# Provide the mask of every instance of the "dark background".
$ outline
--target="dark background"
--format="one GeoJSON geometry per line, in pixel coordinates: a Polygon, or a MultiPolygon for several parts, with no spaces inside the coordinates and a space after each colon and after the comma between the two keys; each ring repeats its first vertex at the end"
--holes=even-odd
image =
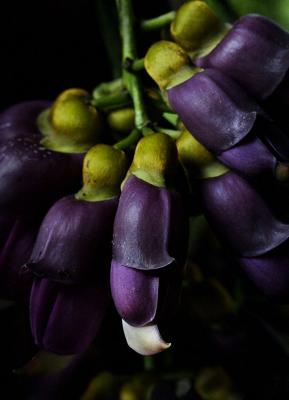
{"type": "MultiPolygon", "coordinates": [[[[0,7],[0,37],[1,71],[0,110],[16,102],[28,99],[52,99],[61,91],[70,87],[82,87],[89,90],[101,81],[110,80],[111,78],[104,45],[99,31],[96,12],[95,0],[51,0],[31,1],[2,1],[0,7]]],[[[149,1],[143,2],[137,2],[137,12],[145,16],[159,15],[157,14],[168,9],[165,1],[149,1]]]]}

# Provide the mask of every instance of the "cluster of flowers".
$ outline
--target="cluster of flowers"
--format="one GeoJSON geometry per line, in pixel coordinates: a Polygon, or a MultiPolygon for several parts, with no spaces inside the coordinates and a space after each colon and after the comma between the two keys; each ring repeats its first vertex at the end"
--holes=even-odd
{"type": "Polygon", "coordinates": [[[30,309],[31,329],[36,344],[41,348],[60,354],[71,354],[83,352],[92,342],[97,333],[110,301],[110,287],[115,304],[123,320],[123,328],[129,345],[141,354],[155,353],[169,346],[161,337],[157,324],[164,322],[176,306],[181,280],[181,268],[184,264],[188,220],[181,194],[165,183],[173,173],[178,162],[176,145],[172,139],[161,133],[152,134],[140,140],[136,148],[132,164],[128,171],[126,155],[123,151],[106,144],[92,144],[98,141],[99,117],[97,110],[86,103],[87,93],[77,89],[70,89],[61,94],[52,105],[45,102],[28,102],[14,106],[1,114],[1,190],[2,194],[1,215],[1,234],[2,246],[1,255],[2,297],[14,298],[18,296],[30,294],[30,309]],[[83,168],[83,185],[81,189],[81,172],[83,168]],[[120,195],[120,184],[126,178],[120,195]],[[68,119],[74,128],[68,127],[68,119]]]}
{"type": "Polygon", "coordinates": [[[288,195],[287,185],[289,152],[288,123],[286,119],[286,101],[288,94],[287,72],[289,67],[289,34],[270,20],[262,16],[253,14],[242,17],[233,24],[225,35],[208,54],[196,53],[186,47],[184,32],[175,38],[178,43],[162,41],[153,45],[146,56],[146,69],[160,87],[167,90],[169,104],[177,112],[188,131],[231,170],[223,175],[201,181],[200,188],[204,213],[212,227],[233,251],[248,275],[256,285],[266,294],[281,297],[288,296],[289,282],[288,255],[288,217],[286,200],[288,195]],[[174,60],[161,69],[155,65],[159,57],[174,60]]]}
{"type": "MultiPolygon", "coordinates": [[[[35,342],[40,348],[61,354],[81,353],[90,345],[99,330],[111,297],[122,319],[124,333],[129,346],[142,355],[156,354],[170,346],[163,335],[177,308],[187,251],[189,211],[187,189],[183,183],[184,169],[180,162],[182,146],[164,133],[151,133],[138,141],[130,167],[125,153],[116,146],[100,144],[101,116],[91,104],[88,93],[81,89],[69,89],[61,94],[53,104],[42,101],[21,103],[3,112],[0,117],[0,226],[1,250],[0,257],[1,297],[29,296],[31,328],[35,342]]],[[[281,111],[286,109],[287,71],[289,67],[289,34],[266,18],[256,15],[244,16],[232,26],[223,26],[204,2],[196,0],[187,3],[178,10],[171,26],[171,32],[174,42],[163,41],[153,44],[145,58],[145,69],[167,94],[168,102],[194,137],[227,166],[233,170],[217,177],[200,180],[199,187],[204,213],[215,230],[234,252],[247,273],[257,286],[269,295],[287,296],[289,287],[289,267],[288,250],[289,224],[286,213],[279,209],[281,195],[285,200],[288,192],[285,182],[288,178],[289,142],[285,117],[281,111]]]]}

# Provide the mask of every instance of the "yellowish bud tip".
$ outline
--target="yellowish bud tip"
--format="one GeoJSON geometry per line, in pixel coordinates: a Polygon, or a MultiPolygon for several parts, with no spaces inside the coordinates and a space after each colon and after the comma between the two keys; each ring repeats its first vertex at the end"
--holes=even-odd
{"type": "Polygon", "coordinates": [[[179,158],[181,162],[185,167],[190,168],[196,167],[200,168],[206,165],[214,160],[213,154],[208,151],[200,142],[196,140],[188,130],[184,130],[181,135],[176,142],[178,153],[179,158]]]}
{"type": "Polygon", "coordinates": [[[127,164],[126,157],[124,152],[111,146],[104,144],[98,144],[91,148],[87,153],[84,159],[83,168],[83,188],[77,193],[76,198],[89,201],[94,201],[108,199],[117,196],[120,191],[120,186],[126,172],[127,164]]]}
{"type": "Polygon", "coordinates": [[[119,132],[127,133],[131,131],[133,129],[135,125],[135,113],[133,108],[124,108],[122,109],[121,109],[110,112],[107,118],[107,121],[110,128],[119,132]]]}
{"type": "Polygon", "coordinates": [[[202,46],[204,42],[221,28],[221,23],[218,17],[204,1],[195,0],[184,3],[177,11],[175,18],[171,24],[171,35],[176,42],[187,51],[192,51],[202,46]]]}
{"type": "Polygon", "coordinates": [[[173,42],[163,40],[153,44],[146,53],[144,61],[145,68],[147,72],[151,77],[159,86],[162,89],[169,87],[177,74],[182,70],[187,70],[191,71],[190,59],[184,50],[180,46],[173,42]]]}
{"type": "Polygon", "coordinates": [[[166,186],[166,181],[173,173],[178,161],[177,155],[177,151],[175,143],[168,135],[161,133],[155,133],[142,138],[138,143],[135,152],[133,162],[130,168],[130,172],[142,179],[157,186],[166,186]]]}
{"type": "Polygon", "coordinates": [[[73,140],[74,144],[79,145],[83,145],[88,148],[91,145],[97,142],[100,125],[100,119],[98,111],[88,103],[89,94],[85,91],[81,89],[69,89],[61,94],[56,100],[50,112],[50,118],[51,124],[56,136],[64,140],[66,139],[73,140]]]}

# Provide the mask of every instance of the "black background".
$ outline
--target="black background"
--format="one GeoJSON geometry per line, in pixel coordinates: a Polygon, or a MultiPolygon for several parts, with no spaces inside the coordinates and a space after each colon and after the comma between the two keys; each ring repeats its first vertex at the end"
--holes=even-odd
{"type": "MultiPolygon", "coordinates": [[[[17,102],[28,99],[53,99],[61,91],[70,87],[82,87],[89,90],[101,81],[110,80],[111,76],[106,56],[105,48],[98,27],[95,4],[95,0],[42,0],[40,1],[2,1],[0,7],[0,39],[1,71],[0,110],[17,102]]],[[[154,16],[161,12],[168,10],[166,2],[149,0],[144,2],[135,1],[136,13],[145,16],[154,16]]]]}

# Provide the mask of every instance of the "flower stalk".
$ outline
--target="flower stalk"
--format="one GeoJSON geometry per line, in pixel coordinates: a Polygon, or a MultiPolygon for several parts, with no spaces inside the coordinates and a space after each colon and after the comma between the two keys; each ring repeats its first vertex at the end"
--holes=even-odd
{"type": "Polygon", "coordinates": [[[134,25],[134,17],[131,0],[117,0],[117,4],[120,23],[120,30],[122,41],[122,51],[123,73],[123,80],[126,87],[132,98],[135,111],[135,125],[137,129],[141,130],[149,124],[149,119],[144,104],[144,100],[143,91],[140,79],[136,72],[127,70],[126,65],[133,63],[137,59],[135,38],[134,25]]]}

